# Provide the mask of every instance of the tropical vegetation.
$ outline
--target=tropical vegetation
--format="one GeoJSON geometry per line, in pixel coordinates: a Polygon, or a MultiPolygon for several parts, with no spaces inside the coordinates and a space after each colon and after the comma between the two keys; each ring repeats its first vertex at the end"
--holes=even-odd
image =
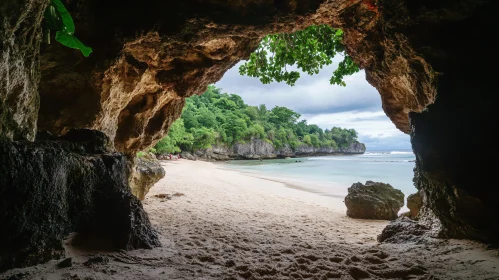
{"type": "Polygon", "coordinates": [[[236,143],[243,143],[249,141],[253,138],[258,138],[272,144],[276,148],[281,148],[287,145],[292,149],[296,149],[299,145],[307,145],[317,147],[327,147],[340,148],[349,146],[357,140],[357,132],[353,129],[347,129],[336,127],[324,130],[315,124],[308,124],[306,120],[300,119],[300,114],[286,107],[277,106],[268,110],[265,105],[251,106],[245,104],[241,97],[235,94],[222,93],[220,89],[210,85],[206,92],[199,96],[193,96],[187,99],[181,118],[174,122],[169,131],[167,136],[157,143],[152,151],[159,154],[172,153],[177,153],[181,151],[192,151],[209,148],[213,145],[223,145],[230,146],[236,143]]]}
{"type": "Polygon", "coordinates": [[[355,64],[350,56],[345,53],[345,49],[342,42],[343,38],[343,31],[340,29],[334,29],[327,25],[315,25],[302,30],[291,33],[272,34],[264,37],[257,49],[251,54],[249,60],[240,66],[239,70],[240,74],[258,78],[264,85],[274,81],[279,82],[284,82],[289,85],[293,86],[300,76],[298,69],[310,75],[318,74],[322,67],[333,63],[333,59],[337,54],[344,57],[332,74],[330,80],[330,84],[345,86],[344,76],[352,75],[360,70],[357,64],[355,64]]]}

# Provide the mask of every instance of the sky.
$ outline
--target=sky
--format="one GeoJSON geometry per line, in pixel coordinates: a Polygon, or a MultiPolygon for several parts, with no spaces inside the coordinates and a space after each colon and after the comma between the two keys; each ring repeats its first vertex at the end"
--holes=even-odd
{"type": "Polygon", "coordinates": [[[291,109],[301,114],[301,119],[306,119],[308,124],[315,124],[324,129],[336,126],[347,128],[354,128],[358,133],[360,142],[365,143],[368,150],[386,150],[411,149],[410,142],[408,135],[399,131],[382,110],[380,94],[366,81],[364,70],[345,78],[346,87],[332,85],[328,82],[336,67],[337,63],[324,67],[318,74],[311,76],[302,72],[301,76],[293,87],[283,83],[262,84],[257,78],[242,76],[237,72],[241,62],[225,73],[224,77],[214,85],[221,88],[223,92],[239,94],[247,104],[255,106],[265,104],[269,110],[275,106],[283,106],[291,109]]]}

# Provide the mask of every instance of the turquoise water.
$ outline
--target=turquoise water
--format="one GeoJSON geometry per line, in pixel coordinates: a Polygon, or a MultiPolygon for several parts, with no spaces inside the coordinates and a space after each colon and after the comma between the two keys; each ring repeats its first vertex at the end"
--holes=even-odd
{"type": "Polygon", "coordinates": [[[364,183],[368,180],[389,183],[395,188],[401,190],[406,196],[417,191],[412,182],[415,157],[411,150],[400,150],[396,151],[370,151],[360,155],[315,157],[282,159],[258,161],[252,160],[230,161],[226,164],[228,168],[254,174],[254,175],[294,184],[298,186],[303,185],[307,189],[325,195],[338,196],[346,194],[347,190],[353,183],[360,182],[364,183]]]}

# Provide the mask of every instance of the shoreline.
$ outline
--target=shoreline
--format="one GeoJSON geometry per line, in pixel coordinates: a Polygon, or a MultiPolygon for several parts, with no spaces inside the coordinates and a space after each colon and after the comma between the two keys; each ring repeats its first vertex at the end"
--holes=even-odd
{"type": "Polygon", "coordinates": [[[271,176],[267,176],[261,173],[244,171],[235,169],[228,167],[224,167],[222,163],[209,163],[212,164],[218,169],[257,179],[263,180],[267,182],[277,183],[281,185],[272,185],[273,189],[267,191],[280,194],[289,190],[297,191],[292,194],[297,196],[296,198],[305,198],[306,202],[314,201],[320,205],[331,209],[340,214],[346,215],[346,207],[344,203],[344,198],[346,194],[337,194],[333,195],[320,190],[315,185],[315,189],[311,184],[307,187],[305,182],[297,183],[292,183],[296,180],[284,180],[286,179],[271,176]]]}
{"type": "MultiPolygon", "coordinates": [[[[316,157],[339,156],[351,156],[362,155],[366,153],[364,152],[360,153],[324,153],[304,154],[288,156],[263,157],[258,158],[250,157],[243,157],[239,156],[231,158],[223,159],[219,159],[216,157],[209,158],[205,157],[201,157],[195,156],[196,159],[192,161],[196,161],[217,162],[242,161],[261,161],[274,160],[291,159],[295,159],[311,157],[316,157]]],[[[227,156],[220,154],[213,154],[219,156],[227,156]]],[[[190,155],[193,155],[193,153],[189,152],[190,155]]],[[[184,159],[193,160],[186,158],[184,157],[184,159]]]]}
{"type": "MultiPolygon", "coordinates": [[[[249,171],[227,166],[228,162],[210,162],[219,168],[224,170],[237,172],[245,175],[264,180],[281,183],[288,188],[298,190],[319,196],[318,200],[324,200],[323,197],[334,199],[334,209],[345,214],[347,209],[344,203],[344,199],[348,192],[348,188],[351,187],[351,184],[348,185],[330,182],[323,182],[326,184],[319,184],[319,182],[310,180],[293,178],[292,180],[274,175],[269,175],[262,172],[254,171],[256,170],[249,171]]],[[[404,204],[398,212],[399,215],[409,211],[407,207],[407,196],[404,196],[404,204]]],[[[358,183],[353,181],[352,184],[358,183]]],[[[364,183],[359,181],[357,182],[364,183]]]]}

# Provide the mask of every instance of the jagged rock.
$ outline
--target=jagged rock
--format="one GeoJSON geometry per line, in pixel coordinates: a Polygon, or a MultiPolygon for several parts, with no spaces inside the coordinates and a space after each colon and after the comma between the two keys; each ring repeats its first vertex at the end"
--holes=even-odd
{"type": "Polygon", "coordinates": [[[80,131],[69,132],[66,139],[86,139],[82,142],[73,142],[61,140],[29,142],[25,141],[13,142],[4,139],[0,141],[0,234],[0,271],[10,268],[27,266],[62,257],[64,253],[62,241],[69,232],[78,232],[79,241],[85,241],[87,236],[99,237],[107,241],[112,249],[152,248],[161,245],[139,200],[131,194],[127,181],[128,177],[126,156],[113,152],[104,144],[110,142],[102,132],[80,131]],[[94,142],[94,146],[90,145],[92,139],[102,139],[94,142]]]}
{"type": "Polygon", "coordinates": [[[404,195],[400,190],[394,189],[391,185],[378,182],[367,181],[365,185],[361,183],[354,183],[348,190],[348,194],[345,198],[345,204],[347,208],[347,215],[353,218],[368,219],[393,220],[398,217],[398,212],[404,204],[404,195]]]}
{"type": "Polygon", "coordinates": [[[272,144],[266,141],[261,139],[254,138],[249,141],[245,143],[237,143],[232,146],[228,148],[228,152],[227,156],[234,158],[254,159],[267,158],[276,158],[276,150],[272,144]]]}
{"type": "Polygon", "coordinates": [[[356,142],[345,148],[341,148],[321,147],[317,148],[312,146],[303,145],[299,147],[294,151],[287,145],[281,148],[277,149],[269,142],[256,138],[254,138],[245,143],[237,143],[230,147],[219,145],[213,145],[210,149],[197,150],[191,155],[186,153],[184,158],[190,159],[192,157],[210,161],[221,161],[233,159],[268,159],[292,157],[303,156],[314,156],[340,154],[360,154],[364,153],[366,149],[364,144],[356,142]]]}
{"type": "Polygon", "coordinates": [[[193,156],[191,153],[187,152],[185,152],[185,151],[181,153],[181,157],[185,159],[192,160],[197,160],[197,157],[193,156]]]}
{"type": "Polygon", "coordinates": [[[141,200],[143,200],[149,191],[152,186],[165,176],[165,171],[158,160],[152,153],[146,153],[146,154],[136,159],[136,166],[133,172],[132,177],[130,184],[133,194],[141,200]]]}
{"type": "Polygon", "coordinates": [[[208,149],[198,150],[193,152],[192,155],[196,158],[205,160],[210,161],[223,161],[228,160],[230,159],[229,155],[232,153],[228,147],[215,145],[208,149]]]}
{"type": "Polygon", "coordinates": [[[364,143],[355,142],[347,147],[342,148],[342,147],[337,148],[327,147],[321,147],[317,148],[312,146],[304,145],[299,146],[294,152],[294,156],[318,156],[322,155],[341,154],[362,154],[366,152],[366,148],[364,143]]]}
{"type": "Polygon", "coordinates": [[[432,237],[430,227],[421,223],[419,223],[407,217],[401,217],[396,220],[391,222],[388,226],[383,229],[382,233],[377,236],[377,240],[380,242],[391,243],[420,243],[432,237]]]}
{"type": "Polygon", "coordinates": [[[416,218],[422,206],[422,198],[418,191],[417,193],[409,195],[407,198],[407,208],[409,208],[410,212],[410,217],[412,218],[416,218]]]}

